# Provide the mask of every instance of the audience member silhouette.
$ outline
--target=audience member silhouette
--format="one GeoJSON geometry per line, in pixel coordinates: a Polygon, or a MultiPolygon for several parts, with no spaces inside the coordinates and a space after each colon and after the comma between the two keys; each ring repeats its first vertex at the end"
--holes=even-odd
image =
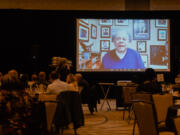
{"type": "Polygon", "coordinates": [[[162,88],[160,84],[160,83],[157,82],[156,75],[156,71],[155,73],[154,69],[150,68],[147,68],[145,71],[144,82],[140,84],[137,88],[137,92],[144,92],[152,94],[161,93],[162,93],[162,88]]]}
{"type": "Polygon", "coordinates": [[[82,74],[78,73],[74,76],[76,77],[76,81],[78,82],[78,85],[80,93],[81,99],[83,104],[88,104],[88,107],[91,114],[93,114],[94,110],[95,108],[97,112],[96,104],[97,100],[96,99],[96,95],[94,95],[94,93],[89,84],[83,77],[82,74]]]}
{"type": "Polygon", "coordinates": [[[66,81],[69,85],[70,86],[70,90],[74,91],[79,92],[78,90],[78,86],[75,76],[71,73],[70,72],[67,76],[66,81]]]}
{"type": "Polygon", "coordinates": [[[53,71],[51,72],[49,78],[50,76],[50,80],[51,84],[49,84],[47,88],[47,92],[51,94],[57,94],[57,96],[60,92],[69,90],[70,88],[69,84],[65,82],[60,80],[60,74],[59,74],[55,71],[53,71]]]}
{"type": "Polygon", "coordinates": [[[9,75],[9,73],[3,76],[2,81],[2,88],[0,92],[1,97],[0,100],[1,105],[0,106],[0,122],[2,126],[2,129],[3,135],[27,135],[28,129],[28,122],[30,122],[31,114],[31,97],[24,91],[26,90],[19,89],[19,81],[16,77],[17,73],[14,69],[9,75]],[[12,72],[13,74],[13,75],[11,74],[12,72]]]}
{"type": "Polygon", "coordinates": [[[46,73],[42,71],[40,73],[39,71],[38,79],[38,83],[39,89],[44,91],[45,90],[46,90],[49,83],[46,78],[46,73]]]}

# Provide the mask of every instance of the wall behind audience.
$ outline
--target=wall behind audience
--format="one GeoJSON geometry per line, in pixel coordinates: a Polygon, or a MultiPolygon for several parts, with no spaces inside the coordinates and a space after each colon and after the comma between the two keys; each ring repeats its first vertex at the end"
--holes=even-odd
{"type": "Polygon", "coordinates": [[[28,9],[38,10],[36,9],[45,10],[124,10],[125,6],[125,0],[1,0],[0,3],[0,8],[3,9],[28,9]]]}
{"type": "Polygon", "coordinates": [[[180,1],[178,0],[1,0],[0,3],[0,9],[26,9],[31,10],[31,9],[35,10],[39,9],[37,10],[100,10],[98,11],[107,10],[113,11],[132,10],[130,9],[137,10],[179,10],[180,8],[180,1]]]}
{"type": "MultiPolygon", "coordinates": [[[[141,18],[152,17],[170,17],[172,26],[171,29],[171,42],[172,48],[171,52],[172,56],[172,69],[171,73],[165,73],[168,81],[172,81],[174,77],[178,72],[180,55],[178,52],[180,50],[179,46],[180,42],[178,35],[180,29],[179,25],[180,23],[179,16],[180,11],[166,11],[156,12],[158,11],[150,12],[151,11],[143,12],[133,12],[101,11],[56,11],[20,10],[1,10],[0,15],[0,36],[1,34],[0,47],[1,52],[0,55],[0,63],[1,61],[0,71],[7,72],[9,69],[14,68],[18,69],[18,71],[31,73],[38,72],[42,70],[49,71],[50,68],[49,65],[53,56],[57,56],[66,57],[73,61],[73,65],[75,68],[75,53],[76,49],[75,32],[75,18],[78,17],[85,17],[83,16],[92,17],[131,17],[135,16],[141,18]]],[[[132,79],[132,76],[135,75],[141,76],[142,73],[111,73],[113,72],[105,73],[87,73],[89,72],[83,74],[88,80],[95,81],[106,81],[127,80],[132,79]]]]}
{"type": "MultiPolygon", "coordinates": [[[[0,47],[1,52],[0,55],[0,71],[5,72],[12,68],[18,69],[21,72],[30,72],[28,73],[38,72],[41,70],[49,71],[49,66],[52,56],[59,56],[66,57],[72,60],[75,68],[75,24],[74,20],[76,16],[90,16],[95,15],[99,16],[103,15],[104,17],[109,16],[127,16],[125,11],[129,11],[146,10],[151,18],[151,11],[154,11],[158,17],[158,15],[163,18],[163,16],[171,16],[172,20],[171,38],[172,50],[172,69],[171,73],[165,73],[167,80],[173,81],[174,76],[179,72],[180,66],[180,55],[178,52],[180,49],[180,41],[178,35],[180,30],[179,25],[180,24],[179,15],[180,4],[179,0],[170,1],[168,0],[129,0],[81,0],[10,0],[1,0],[0,3],[0,23],[0,36],[1,34],[0,47]],[[168,11],[156,12],[153,10],[166,10],[168,11]],[[171,10],[169,13],[168,10],[171,10]]],[[[96,76],[96,81],[111,81],[124,79],[125,80],[131,79],[133,75],[141,75],[141,73],[84,73],[84,76],[88,79],[94,81],[94,77],[96,76]]],[[[147,17],[143,11],[139,17],[147,17]]],[[[132,12],[135,17],[137,15],[132,12]]]]}

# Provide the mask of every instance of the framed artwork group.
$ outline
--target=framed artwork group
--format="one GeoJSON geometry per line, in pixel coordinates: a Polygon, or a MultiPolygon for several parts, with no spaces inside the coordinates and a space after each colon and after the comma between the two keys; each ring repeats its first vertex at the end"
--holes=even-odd
{"type": "MultiPolygon", "coordinates": [[[[133,40],[150,40],[150,20],[146,19],[134,19],[136,20],[132,20],[132,25],[133,33],[132,31],[133,40]]],[[[100,34],[101,38],[110,38],[111,36],[111,27],[114,26],[125,26],[125,27],[129,25],[129,20],[127,19],[114,19],[116,20],[108,19],[101,19],[99,20],[100,30],[100,34]]],[[[79,29],[80,35],[80,39],[83,40],[88,40],[89,35],[88,34],[89,28],[91,31],[91,38],[96,39],[97,37],[97,29],[98,31],[97,25],[93,24],[92,23],[89,27],[89,20],[87,19],[80,19],[79,29]]],[[[155,26],[158,30],[157,35],[159,41],[163,41],[167,39],[167,30],[163,28],[167,28],[168,26],[168,20],[166,19],[155,19],[155,26]],[[159,28],[161,29],[158,29],[159,28]]]]}
{"type": "Polygon", "coordinates": [[[140,54],[142,60],[146,68],[159,65],[162,66],[166,66],[168,62],[166,62],[170,59],[168,59],[169,55],[167,51],[166,47],[168,47],[168,35],[169,30],[168,28],[169,24],[168,19],[152,19],[154,20],[146,19],[100,19],[96,20],[84,19],[79,19],[77,26],[77,30],[79,38],[79,51],[81,48],[82,56],[81,61],[86,60],[92,60],[92,64],[94,64],[98,62],[96,61],[101,61],[102,57],[108,52],[115,48],[113,43],[112,41],[112,37],[113,33],[119,29],[122,30],[127,30],[130,38],[131,42],[128,47],[132,48],[133,49],[140,54]],[[92,55],[95,51],[99,55],[97,56],[92,57],[92,55]],[[81,42],[83,43],[85,44],[81,44],[81,42]],[[91,44],[92,42],[92,46],[90,46],[91,44]]]}
{"type": "Polygon", "coordinates": [[[157,37],[158,41],[167,41],[168,39],[168,30],[163,28],[167,28],[168,26],[168,20],[166,19],[156,19],[155,22],[155,27],[160,29],[157,29],[157,37]]]}
{"type": "Polygon", "coordinates": [[[151,36],[150,30],[151,28],[149,27],[154,27],[157,32],[157,38],[156,40],[161,42],[162,41],[167,41],[168,39],[168,20],[166,19],[154,19],[154,24],[152,25],[151,26],[152,22],[151,23],[149,19],[135,19],[131,20],[127,19],[99,19],[98,22],[93,24],[89,19],[80,19],[79,22],[79,29],[78,27],[79,33],[79,40],[85,42],[89,42],[90,39],[98,39],[98,37],[100,37],[99,42],[100,40],[100,49],[103,51],[107,51],[110,49],[111,41],[112,43],[111,36],[112,32],[115,27],[119,27],[121,30],[121,25],[123,29],[124,28],[127,28],[132,27],[132,31],[131,35],[133,40],[136,40],[136,50],[140,53],[145,53],[149,50],[147,50],[148,40],[150,40],[151,36]]]}

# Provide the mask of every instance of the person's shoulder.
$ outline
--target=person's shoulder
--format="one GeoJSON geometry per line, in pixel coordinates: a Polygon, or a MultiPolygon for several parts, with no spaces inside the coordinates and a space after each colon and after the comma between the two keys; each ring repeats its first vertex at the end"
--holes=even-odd
{"type": "Polygon", "coordinates": [[[66,82],[60,80],[59,79],[57,83],[60,85],[62,85],[66,87],[66,86],[69,87],[70,85],[66,82]]]}
{"type": "Polygon", "coordinates": [[[107,60],[108,59],[118,59],[117,55],[116,54],[115,49],[112,50],[106,53],[103,57],[103,59],[107,60]]]}
{"type": "Polygon", "coordinates": [[[104,55],[104,57],[109,56],[111,56],[115,54],[115,49],[111,50],[104,55]]]}
{"type": "Polygon", "coordinates": [[[132,54],[138,56],[140,56],[140,54],[135,50],[131,48],[127,48],[127,52],[128,54],[132,54]]]}
{"type": "Polygon", "coordinates": [[[61,80],[62,84],[69,86],[70,85],[66,82],[62,81],[61,80]]]}
{"type": "Polygon", "coordinates": [[[53,82],[48,84],[47,87],[50,88],[51,88],[57,85],[57,81],[59,80],[57,80],[53,81],[53,82]]]}
{"type": "Polygon", "coordinates": [[[48,89],[50,89],[55,85],[52,83],[48,85],[47,88],[48,89]]]}
{"type": "Polygon", "coordinates": [[[128,53],[129,52],[132,52],[137,53],[137,51],[131,48],[127,48],[128,53]]]}

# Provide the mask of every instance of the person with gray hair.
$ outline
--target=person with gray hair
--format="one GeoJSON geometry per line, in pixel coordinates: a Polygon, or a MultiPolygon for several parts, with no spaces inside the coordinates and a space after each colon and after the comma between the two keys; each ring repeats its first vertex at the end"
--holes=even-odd
{"type": "Polygon", "coordinates": [[[112,41],[115,46],[115,49],[114,49],[109,52],[105,54],[102,60],[102,65],[101,67],[105,69],[144,69],[145,67],[140,55],[137,51],[127,47],[128,45],[131,41],[130,36],[128,32],[123,30],[119,30],[114,32],[113,31],[112,37],[112,41]]]}

